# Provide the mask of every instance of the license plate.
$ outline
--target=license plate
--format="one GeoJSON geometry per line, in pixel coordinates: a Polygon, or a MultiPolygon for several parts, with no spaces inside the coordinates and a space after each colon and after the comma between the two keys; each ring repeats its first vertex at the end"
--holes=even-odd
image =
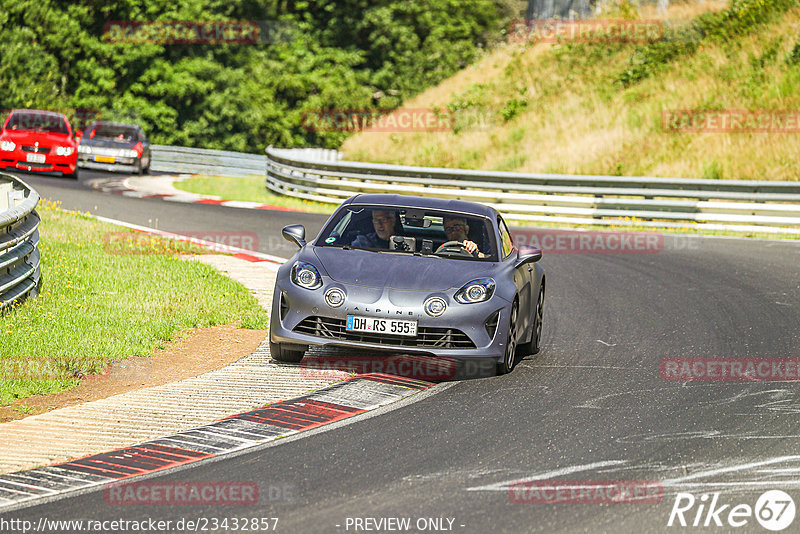
{"type": "Polygon", "coordinates": [[[94,156],[94,161],[96,162],[111,163],[115,163],[115,157],[95,155],[97,156],[94,156]]]}
{"type": "Polygon", "coordinates": [[[413,337],[417,336],[417,321],[382,318],[352,316],[347,316],[346,330],[353,332],[366,332],[391,335],[397,335],[413,337]]]}
{"type": "Polygon", "coordinates": [[[45,163],[45,156],[44,154],[32,153],[28,153],[26,156],[26,160],[27,162],[38,163],[45,163]]]}

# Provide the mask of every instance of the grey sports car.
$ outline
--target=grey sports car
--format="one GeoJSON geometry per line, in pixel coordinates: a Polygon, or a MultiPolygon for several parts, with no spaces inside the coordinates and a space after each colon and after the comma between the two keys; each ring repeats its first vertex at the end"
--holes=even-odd
{"type": "Polygon", "coordinates": [[[280,362],[299,362],[310,345],[330,345],[441,357],[464,362],[489,361],[499,374],[510,372],[518,357],[540,351],[546,273],[537,262],[543,255],[539,248],[524,246],[515,249],[506,223],[495,209],[471,202],[396,195],[357,195],[345,201],[332,215],[314,241],[306,243],[303,225],[285,226],[282,236],[298,245],[301,249],[279,269],[274,294],[270,333],[271,355],[280,362]]]}

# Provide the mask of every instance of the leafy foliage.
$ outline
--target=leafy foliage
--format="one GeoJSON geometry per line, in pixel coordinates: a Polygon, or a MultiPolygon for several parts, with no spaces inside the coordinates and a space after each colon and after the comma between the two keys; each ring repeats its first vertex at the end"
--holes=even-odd
{"type": "Polygon", "coordinates": [[[63,110],[87,109],[99,111],[104,117],[139,122],[155,142],[254,152],[261,152],[266,145],[299,146],[337,146],[344,140],[344,133],[308,131],[302,127],[303,113],[311,110],[381,108],[392,109],[411,96],[448,77],[480,56],[482,49],[498,39],[511,15],[510,2],[494,0],[422,0],[411,2],[396,0],[177,0],[112,0],[105,2],[71,3],[54,0],[0,0],[0,69],[0,108],[24,107],[63,110]],[[221,20],[280,21],[288,30],[282,39],[254,44],[197,44],[121,43],[102,39],[106,21],[217,21],[221,20]]]}

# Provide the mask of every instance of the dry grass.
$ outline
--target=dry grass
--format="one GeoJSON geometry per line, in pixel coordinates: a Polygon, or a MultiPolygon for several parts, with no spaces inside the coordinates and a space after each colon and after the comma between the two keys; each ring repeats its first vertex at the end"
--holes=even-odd
{"type": "MultiPolygon", "coordinates": [[[[635,45],[587,45],[576,49],[558,44],[507,45],[489,54],[478,63],[406,103],[404,107],[443,107],[466,100],[471,93],[481,95],[473,108],[491,118],[489,127],[456,132],[362,133],[347,140],[342,148],[348,159],[417,165],[537,172],[715,178],[797,180],[800,174],[800,133],[678,133],[663,130],[662,115],[665,110],[688,109],[751,109],[800,110],[800,66],[788,67],[785,59],[800,35],[800,9],[784,14],[777,23],[765,26],[727,46],[709,44],[669,64],[664,70],[626,89],[612,82],[625,69],[635,45]],[[504,120],[501,112],[514,98],[528,102],[512,119],[504,120]]],[[[720,10],[725,4],[718,2],[672,6],[666,18],[674,22],[687,21],[702,11],[720,10]]],[[[658,13],[641,10],[639,18],[656,18],[658,13]]]]}

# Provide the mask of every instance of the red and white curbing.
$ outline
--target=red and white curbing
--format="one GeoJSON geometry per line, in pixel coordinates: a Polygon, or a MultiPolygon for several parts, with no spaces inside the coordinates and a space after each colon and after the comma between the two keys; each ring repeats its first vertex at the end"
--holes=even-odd
{"type": "Polygon", "coordinates": [[[248,201],[224,200],[216,196],[184,192],[175,189],[171,184],[175,181],[186,179],[193,176],[182,174],[180,175],[162,175],[145,179],[148,180],[162,180],[162,182],[153,186],[139,186],[131,183],[131,179],[139,181],[146,180],[140,177],[126,177],[108,181],[102,180],[91,182],[92,187],[106,193],[117,194],[131,198],[160,199],[171,202],[205,204],[244,209],[276,210],[285,211],[299,211],[287,207],[248,201]]]}
{"type": "Polygon", "coordinates": [[[50,498],[91,487],[108,485],[132,478],[258,446],[282,438],[361,414],[400,400],[430,388],[434,383],[380,374],[368,374],[354,377],[302,396],[224,418],[216,422],[136,445],[55,465],[0,475],[0,509],[15,509],[24,507],[39,499],[50,498]]]}

